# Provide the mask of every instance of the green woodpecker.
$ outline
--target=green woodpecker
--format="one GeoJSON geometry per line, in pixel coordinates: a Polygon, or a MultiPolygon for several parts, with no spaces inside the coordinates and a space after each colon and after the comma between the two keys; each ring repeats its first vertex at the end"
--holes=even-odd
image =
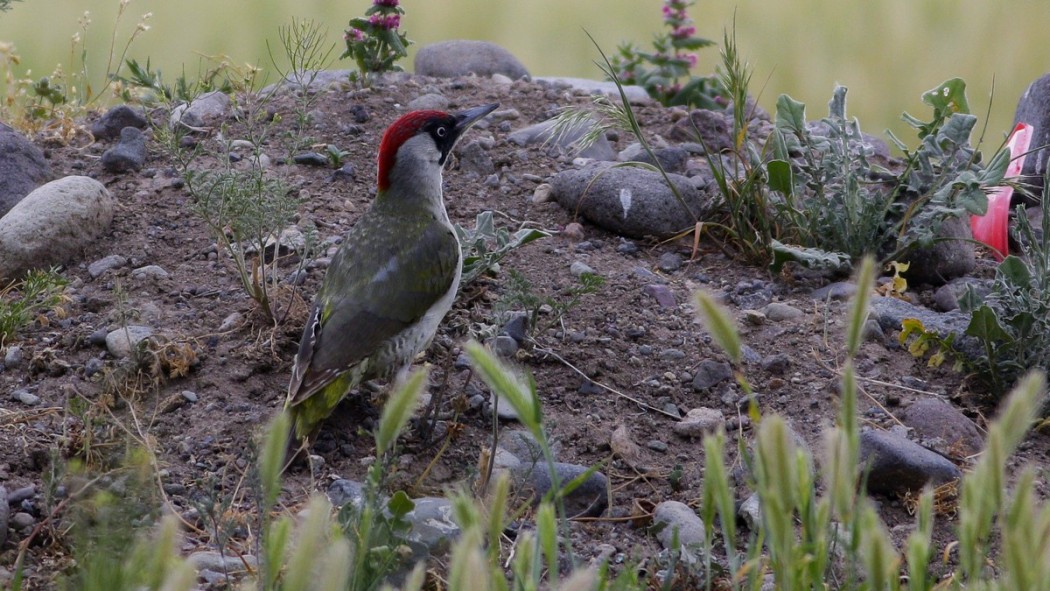
{"type": "Polygon", "coordinates": [[[295,441],[307,443],[343,398],[363,381],[405,372],[417,354],[427,348],[452,304],[461,279],[461,248],[442,199],[442,169],[455,143],[470,126],[497,108],[498,104],[489,104],[453,114],[430,110],[410,112],[393,123],[384,134],[378,154],[378,190],[374,202],[349,233],[332,259],[305,326],[294,365],[285,406],[292,416],[295,441]]]}

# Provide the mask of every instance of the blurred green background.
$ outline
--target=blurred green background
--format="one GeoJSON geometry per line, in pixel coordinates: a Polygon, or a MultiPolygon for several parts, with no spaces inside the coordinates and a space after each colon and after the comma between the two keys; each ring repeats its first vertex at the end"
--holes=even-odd
{"type": "MultiPolygon", "coordinates": [[[[753,67],[752,90],[768,110],[782,92],[807,103],[810,119],[826,115],[826,104],[836,83],[849,87],[849,112],[860,118],[862,130],[881,136],[888,127],[913,145],[913,133],[898,120],[903,110],[925,119],[929,113],[918,97],[949,77],[965,78],[971,107],[984,123],[989,108],[987,142],[998,144],[1009,129],[1017,99],[1029,83],[1050,69],[1040,42],[1050,25],[1050,10],[1043,0],[762,0],[703,0],[690,10],[700,35],[721,42],[723,30],[735,26],[740,53],[753,67]]],[[[404,0],[403,28],[417,45],[455,38],[489,39],[511,50],[534,75],[601,76],[592,61],[598,56],[583,30],[587,29],[609,53],[626,40],[648,47],[652,35],[662,29],[660,0],[404,0]]],[[[313,19],[327,25],[331,41],[339,43],[347,20],[364,12],[371,1],[334,2],[323,0],[132,0],[115,30],[118,55],[143,13],[152,12],[149,29],[133,45],[128,55],[163,69],[169,82],[179,73],[197,74],[202,55],[227,55],[233,62],[258,64],[274,77],[265,42],[278,46],[277,29],[293,17],[313,19]]],[[[15,74],[21,76],[30,68],[34,78],[50,73],[57,64],[79,68],[79,58],[71,55],[71,39],[85,10],[92,18],[85,34],[88,70],[95,86],[101,83],[114,29],[119,0],[26,0],[0,16],[0,41],[13,42],[22,61],[15,74]]],[[[719,59],[716,48],[701,51],[697,73],[712,73],[719,59]]],[[[349,68],[352,64],[343,60],[332,67],[349,68]]],[[[411,59],[402,65],[411,71],[411,59]]]]}

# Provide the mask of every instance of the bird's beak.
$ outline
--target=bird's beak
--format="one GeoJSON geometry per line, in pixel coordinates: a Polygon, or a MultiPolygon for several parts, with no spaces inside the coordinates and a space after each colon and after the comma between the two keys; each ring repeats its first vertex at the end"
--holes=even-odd
{"type": "Polygon", "coordinates": [[[476,107],[454,114],[453,116],[456,122],[454,131],[456,138],[463,133],[479,120],[492,112],[501,105],[498,103],[494,103],[476,107]]]}

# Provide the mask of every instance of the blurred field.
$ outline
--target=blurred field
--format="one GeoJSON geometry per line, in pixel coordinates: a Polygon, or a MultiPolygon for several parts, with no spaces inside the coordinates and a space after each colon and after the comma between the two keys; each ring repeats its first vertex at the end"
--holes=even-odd
{"type": "MultiPolygon", "coordinates": [[[[761,92],[761,104],[771,109],[778,94],[786,93],[809,104],[809,118],[822,116],[835,83],[849,86],[849,111],[860,118],[863,130],[882,136],[888,126],[911,143],[912,133],[898,121],[901,110],[923,117],[928,114],[918,95],[947,78],[959,76],[967,80],[970,105],[984,122],[994,80],[995,92],[986,140],[997,145],[1010,126],[1017,99],[1029,83],[1050,69],[1039,42],[1050,23],[1050,11],[1040,0],[871,0],[862,3],[832,0],[713,0],[701,2],[691,11],[701,35],[721,41],[723,30],[735,21],[739,50],[754,68],[753,93],[761,92]]],[[[585,28],[611,53],[622,40],[645,44],[661,28],[659,0],[458,0],[406,1],[403,26],[418,45],[453,38],[485,39],[499,43],[519,57],[534,74],[598,77],[593,61],[598,55],[584,33],[585,28]]],[[[178,73],[197,74],[202,55],[228,55],[234,62],[259,64],[272,73],[265,41],[277,44],[277,28],[295,16],[327,23],[332,42],[340,42],[345,22],[371,4],[367,0],[339,3],[321,0],[132,0],[116,31],[118,53],[143,13],[152,12],[151,29],[133,44],[129,55],[143,62],[148,57],[171,78],[178,73]]],[[[31,68],[33,78],[47,74],[60,62],[68,70],[72,62],[70,38],[78,29],[77,19],[89,9],[92,22],[85,33],[89,76],[97,86],[103,78],[119,0],[26,0],[0,16],[0,41],[13,42],[22,58],[21,73],[31,68]]],[[[717,49],[702,51],[698,73],[711,72],[718,61],[717,49]]],[[[350,67],[345,61],[333,67],[350,67]]]]}

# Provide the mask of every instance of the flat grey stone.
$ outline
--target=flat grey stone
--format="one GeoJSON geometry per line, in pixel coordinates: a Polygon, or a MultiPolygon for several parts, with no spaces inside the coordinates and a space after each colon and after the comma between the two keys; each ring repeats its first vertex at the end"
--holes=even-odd
{"type": "Polygon", "coordinates": [[[120,140],[117,145],[105,151],[100,159],[104,169],[110,172],[120,173],[140,170],[145,163],[146,155],[145,137],[140,129],[132,127],[125,127],[120,134],[120,140]]]}
{"type": "Polygon", "coordinates": [[[675,196],[659,173],[631,166],[613,168],[610,163],[596,162],[579,169],[572,169],[560,172],[551,179],[552,198],[564,208],[605,229],[626,237],[637,238],[651,237],[668,238],[694,226],[694,215],[702,219],[713,207],[712,198],[697,187],[692,179],[674,174],[669,175],[688,209],[675,196]]]}
{"type": "Polygon", "coordinates": [[[405,519],[411,524],[411,528],[406,537],[410,544],[419,545],[431,555],[438,555],[446,553],[450,548],[452,542],[458,537],[460,530],[453,517],[453,509],[451,501],[447,498],[427,497],[414,499],[415,508],[406,515],[405,519]]]}
{"type": "Polygon", "coordinates": [[[683,560],[688,564],[694,564],[698,563],[704,544],[704,535],[705,527],[702,520],[690,506],[678,501],[669,500],[658,503],[653,513],[653,524],[657,529],[656,538],[665,549],[681,549],[683,560]],[[677,535],[678,548],[672,547],[677,535]]]}
{"type": "Polygon", "coordinates": [[[723,382],[734,377],[732,366],[724,362],[720,362],[708,359],[700,362],[694,375],[692,382],[692,388],[696,391],[706,391],[723,382]]]}
{"type": "Polygon", "coordinates": [[[96,278],[111,270],[121,268],[127,264],[127,259],[123,256],[114,254],[95,261],[88,265],[88,270],[89,274],[92,278],[96,278]]]}
{"type": "Polygon", "coordinates": [[[673,426],[674,433],[683,437],[701,437],[707,434],[712,434],[725,424],[725,419],[724,415],[720,410],[703,407],[690,409],[684,418],[673,426]]]}
{"type": "Polygon", "coordinates": [[[867,481],[868,490],[874,493],[893,494],[918,491],[928,483],[938,485],[961,478],[962,474],[958,467],[946,458],[907,439],[892,432],[872,429],[861,433],[859,450],[862,465],[867,467],[869,471],[867,481]]]}
{"type": "Polygon", "coordinates": [[[952,279],[963,276],[973,271],[976,266],[976,257],[972,234],[969,222],[960,218],[950,218],[942,223],[935,236],[939,241],[928,247],[917,248],[906,254],[904,258],[911,264],[904,275],[912,285],[924,284],[939,286],[952,279]]]}
{"type": "MultiPolygon", "coordinates": [[[[584,91],[592,95],[607,95],[615,99],[621,99],[619,92],[614,82],[609,81],[570,77],[557,77],[539,76],[532,79],[540,84],[544,83],[556,86],[564,86],[584,91]]],[[[629,103],[636,104],[643,104],[651,101],[650,95],[644,87],[636,85],[623,85],[623,90],[627,97],[629,103]]]]}
{"type": "MultiPolygon", "coordinates": [[[[563,499],[567,516],[600,516],[608,505],[609,483],[605,475],[600,472],[594,472],[563,499]]],[[[519,494],[530,498],[536,505],[553,486],[547,462],[539,462],[534,464],[523,463],[508,470],[512,481],[512,488],[519,494]]],[[[559,483],[563,486],[589,470],[590,467],[564,463],[554,463],[554,469],[559,483]]]]}
{"type": "Polygon", "coordinates": [[[334,507],[339,508],[349,503],[355,507],[360,508],[364,501],[364,486],[362,483],[345,479],[337,479],[330,484],[327,493],[328,498],[334,507]]]}
{"type": "Polygon", "coordinates": [[[960,460],[979,453],[983,446],[983,438],[974,422],[949,403],[935,397],[925,397],[907,407],[901,417],[902,422],[913,430],[919,441],[940,439],[944,447],[936,446],[937,450],[944,455],[960,460]]]}
{"type": "Polygon", "coordinates": [[[198,551],[190,554],[187,558],[187,563],[198,571],[208,570],[223,573],[242,572],[246,570],[245,564],[253,568],[258,564],[255,556],[248,554],[240,554],[228,553],[224,555],[214,551],[198,551]]]}
{"type": "Polygon", "coordinates": [[[127,127],[143,130],[147,128],[149,123],[144,114],[139,110],[126,105],[119,105],[110,109],[97,121],[91,125],[91,132],[95,139],[109,140],[120,137],[122,130],[127,127]]]}
{"type": "Polygon", "coordinates": [[[768,319],[774,322],[778,322],[798,319],[805,315],[803,311],[788,304],[779,302],[771,302],[763,308],[763,312],[768,319]]]}
{"type": "Polygon", "coordinates": [[[528,76],[530,74],[522,63],[507,50],[493,43],[473,40],[452,40],[432,44],[421,47],[416,54],[414,61],[414,70],[417,75],[430,76],[442,78],[453,78],[472,74],[485,77],[501,74],[515,80],[528,76]]]}
{"type": "Polygon", "coordinates": [[[517,130],[507,136],[507,140],[520,146],[541,145],[551,143],[558,146],[567,152],[576,152],[577,156],[594,160],[611,162],[617,160],[617,155],[605,135],[600,135],[594,143],[580,151],[575,143],[585,136],[598,122],[592,117],[588,117],[560,130],[555,129],[556,120],[552,119],[517,130]]]}
{"type": "Polygon", "coordinates": [[[131,275],[133,279],[163,279],[169,277],[169,273],[164,269],[157,265],[148,265],[137,268],[132,271],[131,275]]]}

